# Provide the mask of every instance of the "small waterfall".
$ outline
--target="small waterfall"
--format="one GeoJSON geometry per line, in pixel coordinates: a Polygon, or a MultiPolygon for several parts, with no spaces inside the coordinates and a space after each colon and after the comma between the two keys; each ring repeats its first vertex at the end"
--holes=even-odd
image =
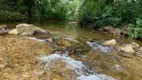
{"type": "Polygon", "coordinates": [[[90,70],[86,67],[85,66],[81,61],[77,61],[74,59],[73,59],[67,55],[66,54],[68,53],[66,53],[62,55],[58,54],[59,53],[55,53],[47,56],[38,57],[38,59],[41,63],[45,63],[44,70],[47,70],[49,67],[50,66],[54,64],[55,64],[55,62],[60,60],[61,61],[65,63],[66,68],[70,69],[76,72],[77,75],[80,75],[75,79],[78,80],[116,80],[111,77],[104,74],[97,74],[94,70],[93,74],[90,74],[89,72],[90,70]]]}

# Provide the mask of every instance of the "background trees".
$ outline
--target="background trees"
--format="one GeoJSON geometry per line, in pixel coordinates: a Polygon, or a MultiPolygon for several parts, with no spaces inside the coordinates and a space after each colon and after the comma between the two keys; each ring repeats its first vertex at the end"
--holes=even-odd
{"type": "MultiPolygon", "coordinates": [[[[19,21],[30,20],[28,21],[35,20],[47,20],[51,19],[58,20],[77,20],[81,26],[90,25],[92,25],[93,28],[98,28],[110,25],[116,27],[123,28],[123,25],[130,24],[130,23],[135,25],[132,27],[136,27],[137,23],[136,22],[141,20],[142,16],[142,0],[0,0],[0,21],[19,21]]],[[[139,29],[135,31],[140,31],[140,29],[136,28],[139,29]]],[[[132,33],[134,32],[129,32],[132,33]]]]}

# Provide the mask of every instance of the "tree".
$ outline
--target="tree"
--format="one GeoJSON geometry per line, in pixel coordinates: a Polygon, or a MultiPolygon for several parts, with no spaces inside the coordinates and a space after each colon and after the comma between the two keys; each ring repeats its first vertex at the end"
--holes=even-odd
{"type": "Polygon", "coordinates": [[[31,22],[32,18],[32,12],[33,8],[37,5],[37,0],[17,0],[18,3],[23,4],[27,7],[28,18],[28,22],[31,22]]]}

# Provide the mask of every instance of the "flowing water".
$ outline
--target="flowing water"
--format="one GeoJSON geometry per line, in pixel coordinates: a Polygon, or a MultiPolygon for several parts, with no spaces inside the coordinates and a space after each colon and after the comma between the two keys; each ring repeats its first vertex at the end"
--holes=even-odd
{"type": "MultiPolygon", "coordinates": [[[[46,65],[44,68],[47,69],[50,67],[48,66],[54,65],[55,62],[60,60],[65,63],[67,68],[72,70],[76,72],[79,77],[76,78],[76,80],[114,80],[112,77],[104,75],[105,74],[98,74],[94,72],[91,74],[86,72],[86,70],[90,72],[90,71],[81,61],[77,61],[71,58],[65,54],[66,55],[60,55],[56,53],[53,54],[48,56],[39,57],[38,59],[42,62],[46,62],[45,66],[46,65]]],[[[71,77],[70,79],[72,80],[71,77]]]]}
{"type": "MultiPolygon", "coordinates": [[[[54,33],[59,35],[62,36],[77,38],[81,37],[86,38],[96,39],[98,40],[102,39],[104,40],[108,40],[113,38],[120,42],[128,42],[126,43],[134,41],[135,42],[140,43],[138,44],[142,45],[142,41],[138,40],[132,40],[125,37],[116,36],[110,35],[112,34],[105,33],[98,31],[90,29],[82,28],[80,28],[77,24],[73,22],[57,21],[52,20],[50,21],[45,21],[37,22],[33,22],[33,24],[39,27],[50,30],[51,31],[54,33]]],[[[6,24],[11,28],[15,28],[16,25],[20,23],[21,22],[17,23],[19,22],[12,22],[10,23],[0,23],[2,24],[6,24]]]]}
{"type": "MultiPolygon", "coordinates": [[[[76,60],[72,58],[68,55],[67,56],[68,52],[63,52],[65,53],[59,52],[55,52],[50,55],[46,55],[37,57],[38,60],[42,69],[43,69],[41,73],[39,74],[45,74],[46,71],[52,75],[53,74],[59,73],[57,74],[62,74],[63,77],[66,77],[64,80],[116,80],[112,77],[113,75],[113,73],[112,73],[108,75],[101,73],[96,72],[95,68],[93,66],[93,69],[87,67],[87,64],[84,64],[83,61],[76,60]],[[59,70],[61,69],[62,71],[59,70]],[[67,73],[68,75],[66,75],[67,73]],[[69,76],[70,74],[71,76],[69,76]],[[64,65],[61,65],[62,64],[64,65]],[[53,70],[54,69],[56,70],[53,70]],[[53,72],[50,72],[51,71],[53,72]]],[[[78,38],[80,40],[85,39],[85,44],[86,44],[95,51],[98,50],[104,53],[109,53],[112,49],[112,47],[104,46],[103,46],[96,40],[104,40],[102,41],[108,40],[113,38],[122,43],[128,43],[133,41],[138,43],[138,44],[142,45],[142,41],[138,40],[131,40],[125,37],[114,36],[110,34],[98,31],[97,31],[90,29],[81,28],[76,24],[71,22],[55,21],[46,21],[48,22],[32,23],[35,25],[42,28],[46,29],[50,31],[55,35],[65,37],[67,41],[68,40],[72,41],[77,42],[78,38]],[[95,40],[97,42],[89,42],[95,40]]],[[[18,23],[6,23],[11,29],[15,27],[18,23]]],[[[45,40],[39,39],[28,37],[29,39],[36,40],[40,42],[42,42],[45,40]]],[[[103,62],[105,60],[104,57],[103,58],[100,58],[98,62],[102,61],[103,62]]],[[[100,65],[103,66],[104,69],[105,67],[106,66],[102,65],[103,63],[100,65]]],[[[126,80],[124,79],[117,79],[120,80],[126,80]]],[[[95,66],[97,65],[94,61],[95,66]]],[[[107,58],[107,56],[105,56],[106,60],[107,58]]],[[[131,79],[126,79],[129,80],[133,80],[131,79]]],[[[118,66],[120,67],[119,64],[118,66]]],[[[108,72],[107,70],[106,73],[108,72]]],[[[57,80],[59,79],[54,79],[57,80]]],[[[114,64],[113,62],[112,64],[114,64]]],[[[48,77],[50,77],[49,75],[48,77]]],[[[135,78],[134,80],[136,80],[135,78]]],[[[119,74],[118,75],[119,77],[119,74]]]]}

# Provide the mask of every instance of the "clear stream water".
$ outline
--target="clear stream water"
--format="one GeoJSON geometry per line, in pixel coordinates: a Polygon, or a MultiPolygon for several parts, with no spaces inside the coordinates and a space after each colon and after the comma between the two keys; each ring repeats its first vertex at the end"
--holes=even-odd
{"type": "MultiPolygon", "coordinates": [[[[120,42],[127,42],[125,43],[131,42],[133,41],[138,43],[138,44],[142,45],[142,41],[138,40],[132,40],[125,37],[115,36],[113,36],[113,35],[98,31],[90,29],[82,28],[81,28],[77,25],[71,22],[60,21],[56,21],[52,20],[50,21],[45,21],[37,22],[33,22],[33,24],[39,27],[52,31],[52,32],[61,36],[64,36],[76,38],[80,37],[89,38],[100,40],[100,39],[107,40],[114,38],[115,39],[120,42]]],[[[4,23],[0,23],[1,24],[5,24],[9,26],[11,28],[15,28],[16,25],[20,23],[19,21],[19,23],[17,22],[6,23],[8,22],[4,23]]]]}
{"type": "MultiPolygon", "coordinates": [[[[96,40],[108,40],[113,38],[120,42],[126,42],[124,43],[132,42],[132,41],[136,42],[141,45],[142,45],[142,41],[136,40],[131,40],[125,37],[113,36],[113,35],[102,32],[89,29],[81,28],[77,25],[71,22],[55,21],[46,21],[48,22],[32,23],[35,25],[42,28],[49,30],[54,34],[58,34],[57,35],[66,37],[75,38],[73,39],[80,37],[86,38],[90,38],[96,40]]],[[[85,66],[81,61],[78,61],[73,59],[67,55],[60,55],[56,53],[55,53],[51,55],[38,57],[39,61],[46,63],[44,68],[47,69],[48,69],[49,66],[54,64],[56,61],[60,60],[66,64],[66,68],[70,69],[74,71],[79,75],[76,79],[77,80],[114,80],[113,78],[104,74],[97,74],[95,71],[91,74],[85,71],[88,70],[88,71],[90,70],[86,67],[85,66]]],[[[6,23],[12,30],[13,27],[14,29],[16,25],[20,23],[6,23]]],[[[37,41],[42,42],[42,40],[38,39],[37,40],[37,41]]],[[[35,38],[31,38],[29,39],[34,39],[35,41],[35,38]]]]}
{"type": "Polygon", "coordinates": [[[85,66],[81,61],[77,61],[71,58],[65,54],[66,55],[61,55],[54,53],[54,54],[46,56],[41,57],[37,58],[42,62],[46,62],[45,66],[46,64],[46,66],[43,68],[48,69],[48,67],[54,64],[55,62],[60,60],[66,64],[66,68],[70,69],[76,72],[79,77],[76,78],[76,80],[116,80],[111,77],[104,74],[98,74],[95,72],[92,73],[94,74],[87,73],[86,70],[91,71],[86,67],[85,66]]]}

